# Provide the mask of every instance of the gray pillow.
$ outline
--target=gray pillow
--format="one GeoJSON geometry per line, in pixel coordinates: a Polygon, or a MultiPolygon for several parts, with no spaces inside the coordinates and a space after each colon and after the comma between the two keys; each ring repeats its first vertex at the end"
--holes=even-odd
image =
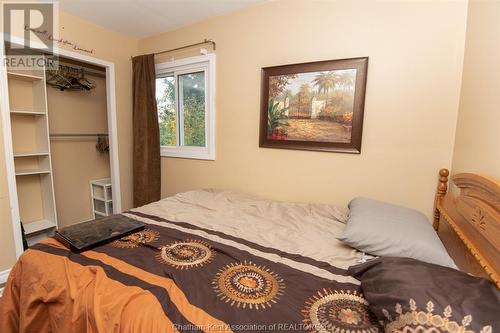
{"type": "Polygon", "coordinates": [[[338,239],[350,246],[366,253],[379,256],[407,257],[456,269],[456,266],[444,247],[432,226],[423,214],[415,210],[366,198],[354,198],[349,204],[350,212],[346,227],[342,234],[338,239]]]}

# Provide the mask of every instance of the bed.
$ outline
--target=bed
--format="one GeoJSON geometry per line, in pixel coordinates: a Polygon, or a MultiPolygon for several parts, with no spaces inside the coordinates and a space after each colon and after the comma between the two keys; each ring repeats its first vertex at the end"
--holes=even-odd
{"type": "MultiPolygon", "coordinates": [[[[206,191],[193,191],[180,194],[127,212],[122,215],[147,223],[147,228],[129,237],[77,254],[71,252],[54,239],[43,241],[25,252],[12,269],[0,305],[0,332],[237,332],[290,332],[376,333],[383,331],[380,318],[371,311],[361,289],[360,283],[348,268],[366,261],[367,256],[337,240],[347,221],[348,211],[331,205],[283,203],[268,201],[230,192],[206,191]]],[[[462,269],[483,275],[498,284],[500,238],[487,236],[492,229],[497,233],[500,222],[498,199],[500,192],[496,183],[475,175],[456,176],[456,184],[462,188],[462,194],[456,199],[446,192],[448,171],[441,170],[438,186],[434,225],[446,246],[454,247],[453,255],[462,269]],[[474,212],[479,208],[481,213],[464,214],[463,206],[466,202],[474,212]],[[485,236],[490,243],[483,247],[485,236]],[[458,259],[466,257],[465,265],[458,259]]]]}
{"type": "Polygon", "coordinates": [[[439,172],[439,179],[435,199],[434,227],[452,257],[460,269],[471,274],[489,278],[500,288],[500,182],[492,178],[470,173],[463,173],[453,176],[453,182],[460,194],[456,196],[452,193],[448,193],[448,181],[449,171],[442,168],[439,172]]]}

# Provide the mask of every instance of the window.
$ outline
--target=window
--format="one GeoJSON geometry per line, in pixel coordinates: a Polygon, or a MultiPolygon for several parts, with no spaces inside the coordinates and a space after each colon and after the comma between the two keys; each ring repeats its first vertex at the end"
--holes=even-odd
{"type": "Polygon", "coordinates": [[[215,112],[214,107],[215,57],[214,53],[201,56],[163,63],[156,65],[156,95],[160,135],[161,156],[213,160],[215,159],[215,112]]]}

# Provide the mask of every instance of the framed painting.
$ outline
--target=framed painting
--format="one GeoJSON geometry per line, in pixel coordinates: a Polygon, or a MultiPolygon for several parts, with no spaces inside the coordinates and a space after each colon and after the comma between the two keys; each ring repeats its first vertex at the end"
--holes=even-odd
{"type": "Polygon", "coordinates": [[[304,63],[262,68],[260,139],[259,147],[337,152],[360,154],[361,150],[364,104],[368,62],[368,57],[304,63]]]}

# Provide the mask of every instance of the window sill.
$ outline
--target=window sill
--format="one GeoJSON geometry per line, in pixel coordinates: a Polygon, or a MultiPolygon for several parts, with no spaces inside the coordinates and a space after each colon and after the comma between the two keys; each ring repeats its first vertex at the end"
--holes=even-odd
{"type": "Polygon", "coordinates": [[[182,147],[182,149],[178,148],[171,148],[162,146],[160,149],[160,157],[180,158],[189,159],[204,160],[208,160],[215,161],[215,152],[211,151],[207,148],[191,147],[182,147]]]}

